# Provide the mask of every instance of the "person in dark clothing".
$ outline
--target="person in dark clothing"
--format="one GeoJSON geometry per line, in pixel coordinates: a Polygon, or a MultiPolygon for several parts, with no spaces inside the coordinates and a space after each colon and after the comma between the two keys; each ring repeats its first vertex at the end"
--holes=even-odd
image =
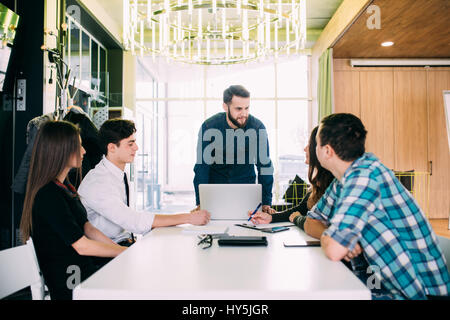
{"type": "Polygon", "coordinates": [[[35,139],[38,131],[40,127],[46,122],[54,119],[55,115],[52,113],[48,113],[34,118],[28,122],[26,134],[26,140],[27,146],[23,156],[19,167],[13,181],[11,188],[14,192],[21,194],[25,194],[28,176],[31,157],[35,139]]]}
{"type": "Polygon", "coordinates": [[[244,87],[235,84],[224,91],[223,100],[223,108],[225,112],[218,113],[205,121],[200,128],[197,147],[197,160],[194,168],[195,176],[193,180],[196,197],[196,206],[200,204],[198,184],[252,184],[256,182],[255,165],[258,173],[258,183],[262,185],[262,211],[267,212],[276,212],[270,207],[272,202],[273,168],[270,157],[267,133],[264,124],[257,118],[249,114],[250,94],[244,87]]]}
{"type": "MultiPolygon", "coordinates": [[[[103,155],[99,137],[99,133],[96,127],[85,112],[79,110],[73,106],[63,119],[76,125],[80,128],[80,133],[82,141],[82,145],[86,152],[85,157],[84,155],[81,171],[81,179],[85,177],[87,173],[99,163],[103,155]]],[[[69,178],[77,189],[81,182],[81,181],[76,174],[76,170],[71,170],[69,173],[69,178]]]]}
{"type": "MultiPolygon", "coordinates": [[[[81,108],[73,106],[65,116],[63,119],[77,125],[81,130],[82,143],[86,153],[82,164],[81,177],[82,178],[92,169],[98,164],[102,157],[102,152],[98,136],[98,130],[85,112],[81,108]]],[[[15,193],[25,194],[28,176],[31,156],[36,136],[39,129],[44,123],[55,119],[55,113],[50,113],[36,117],[29,121],[27,128],[27,146],[11,188],[15,193]]],[[[81,181],[77,174],[77,170],[73,170],[69,172],[70,182],[71,180],[77,189],[81,181]]]]}
{"type": "Polygon", "coordinates": [[[315,127],[311,133],[308,145],[304,149],[306,156],[305,163],[309,165],[308,172],[308,178],[311,184],[311,186],[305,196],[299,204],[287,210],[272,214],[268,214],[263,212],[256,212],[251,221],[257,224],[263,224],[290,221],[303,230],[306,219],[307,212],[315,205],[325,192],[325,191],[334,179],[332,173],[321,166],[318,160],[315,152],[316,146],[316,135],[319,127],[315,127]]]}
{"type": "Polygon", "coordinates": [[[39,129],[33,149],[20,228],[24,243],[32,236],[39,264],[50,293],[51,299],[72,299],[72,290],[77,284],[86,279],[96,271],[99,266],[93,263],[92,256],[110,258],[117,256],[126,248],[116,244],[88,222],[86,211],[81,202],[76,190],[67,179],[68,172],[73,168],[80,168],[85,151],[81,144],[79,129],[74,125],[65,121],[48,121],[39,129]]]}

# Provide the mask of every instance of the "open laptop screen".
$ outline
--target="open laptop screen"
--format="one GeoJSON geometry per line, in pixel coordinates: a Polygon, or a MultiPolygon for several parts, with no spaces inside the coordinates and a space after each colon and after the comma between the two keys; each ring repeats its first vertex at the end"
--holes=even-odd
{"type": "Polygon", "coordinates": [[[259,184],[200,184],[199,187],[200,205],[201,209],[206,210],[211,213],[211,220],[248,220],[248,211],[254,211],[258,205],[262,200],[262,186],[259,184]]]}

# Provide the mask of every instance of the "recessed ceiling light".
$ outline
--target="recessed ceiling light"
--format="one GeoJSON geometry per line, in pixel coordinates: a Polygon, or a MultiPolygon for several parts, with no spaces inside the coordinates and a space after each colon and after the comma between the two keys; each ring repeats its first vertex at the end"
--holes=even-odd
{"type": "Polygon", "coordinates": [[[389,41],[387,42],[383,42],[381,45],[381,46],[386,47],[388,47],[394,45],[394,42],[389,41]]]}

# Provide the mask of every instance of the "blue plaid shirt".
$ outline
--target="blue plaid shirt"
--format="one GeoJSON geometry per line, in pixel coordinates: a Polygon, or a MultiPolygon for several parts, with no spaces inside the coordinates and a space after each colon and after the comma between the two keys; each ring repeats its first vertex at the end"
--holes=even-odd
{"type": "Polygon", "coordinates": [[[426,299],[426,295],[434,295],[438,296],[449,295],[450,289],[450,278],[442,252],[438,245],[437,238],[425,216],[415,200],[394,175],[392,171],[387,168],[372,153],[365,153],[362,157],[354,161],[346,171],[340,182],[336,178],[317,204],[307,213],[310,218],[324,221],[329,228],[323,233],[352,251],[358,242],[362,248],[368,264],[377,268],[375,275],[385,288],[389,290],[395,299],[426,299]]]}

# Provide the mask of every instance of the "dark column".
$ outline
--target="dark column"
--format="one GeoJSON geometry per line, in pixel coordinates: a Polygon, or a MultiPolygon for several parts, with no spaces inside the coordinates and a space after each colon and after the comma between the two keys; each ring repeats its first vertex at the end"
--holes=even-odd
{"type": "Polygon", "coordinates": [[[7,248],[18,244],[16,231],[19,227],[24,195],[11,192],[12,180],[19,166],[26,148],[26,126],[31,119],[43,114],[43,80],[44,74],[43,53],[40,48],[43,43],[44,17],[44,0],[8,0],[1,2],[20,16],[15,40],[12,49],[3,92],[0,101],[0,132],[1,136],[0,151],[0,192],[1,196],[0,207],[0,249],[7,248]],[[14,91],[15,83],[18,78],[26,79],[26,111],[14,111],[14,105],[12,98],[14,91]]]}

